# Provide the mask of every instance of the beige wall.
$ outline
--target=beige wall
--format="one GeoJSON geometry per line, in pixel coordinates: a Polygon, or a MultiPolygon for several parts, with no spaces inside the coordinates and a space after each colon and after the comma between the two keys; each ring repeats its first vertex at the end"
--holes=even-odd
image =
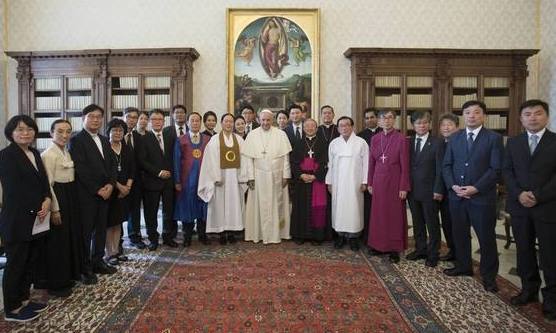
{"type": "MultiPolygon", "coordinates": [[[[195,47],[201,56],[195,63],[194,86],[194,110],[201,111],[211,109],[223,113],[226,107],[226,7],[300,7],[321,9],[321,93],[320,104],[330,104],[336,106],[337,116],[351,113],[350,82],[350,62],[341,55],[348,47],[502,48],[538,48],[538,1],[554,6],[554,0],[468,0],[464,1],[440,0],[304,0],[267,1],[263,0],[208,0],[204,1],[182,0],[99,0],[95,1],[73,0],[7,0],[9,17],[8,32],[10,50],[36,50],[153,47],[195,47]]],[[[11,61],[9,72],[9,113],[16,113],[15,67],[11,61]]],[[[530,94],[537,95],[540,80],[533,79],[529,84],[530,94]]],[[[542,79],[543,84],[555,81],[553,73],[542,79]]],[[[552,15],[545,14],[547,20],[555,15],[552,9],[552,15]]],[[[536,68],[531,69],[536,79],[536,68]]]]}
{"type": "Polygon", "coordinates": [[[556,130],[556,20],[556,1],[552,0],[541,0],[540,31],[540,35],[541,51],[539,55],[539,97],[547,101],[551,108],[551,125],[552,130],[556,130]]]}

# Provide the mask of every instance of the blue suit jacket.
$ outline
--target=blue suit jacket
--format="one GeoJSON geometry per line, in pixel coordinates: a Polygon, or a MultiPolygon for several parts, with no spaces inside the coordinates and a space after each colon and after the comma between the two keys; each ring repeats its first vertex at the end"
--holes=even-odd
{"type": "Polygon", "coordinates": [[[463,200],[451,189],[453,185],[463,186],[468,185],[476,187],[479,192],[471,197],[471,201],[477,204],[490,205],[495,205],[496,201],[496,184],[500,181],[503,155],[503,149],[502,136],[497,133],[483,127],[479,132],[473,143],[472,148],[468,153],[467,148],[467,139],[466,130],[461,130],[450,137],[446,149],[443,165],[443,176],[449,195],[449,200],[463,200]]]}

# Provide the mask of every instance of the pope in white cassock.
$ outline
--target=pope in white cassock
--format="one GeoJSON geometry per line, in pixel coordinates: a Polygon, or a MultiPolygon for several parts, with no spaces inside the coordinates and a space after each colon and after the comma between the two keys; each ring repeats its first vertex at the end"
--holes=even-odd
{"type": "Polygon", "coordinates": [[[233,133],[234,116],[226,113],[221,119],[222,129],[221,133],[213,136],[205,148],[203,159],[201,166],[198,189],[198,195],[203,201],[208,203],[207,212],[206,233],[220,233],[220,244],[237,242],[234,233],[244,229],[244,195],[247,188],[247,161],[241,154],[244,142],[241,136],[233,133]]]}
{"type": "Polygon", "coordinates": [[[369,148],[365,140],[357,136],[353,130],[353,120],[348,117],[341,117],[338,121],[338,128],[340,136],[331,141],[329,148],[329,167],[325,181],[332,196],[332,228],[339,234],[334,244],[336,248],[342,248],[348,240],[351,248],[356,252],[359,248],[358,237],[363,228],[363,201],[367,183],[369,148]]]}
{"type": "Polygon", "coordinates": [[[289,154],[292,149],[285,132],[272,126],[273,118],[273,112],[265,109],[260,112],[261,126],[248,134],[241,154],[247,159],[249,187],[246,210],[245,223],[245,240],[250,241],[268,243],[279,243],[283,239],[290,239],[290,209],[287,183],[291,175],[289,159],[289,154]]]}

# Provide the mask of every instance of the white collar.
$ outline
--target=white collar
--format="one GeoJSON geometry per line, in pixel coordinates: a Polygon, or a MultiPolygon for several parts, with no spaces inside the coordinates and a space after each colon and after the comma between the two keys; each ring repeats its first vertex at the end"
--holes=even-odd
{"type": "Polygon", "coordinates": [[[98,131],[97,133],[93,133],[86,129],[85,130],[88,134],[89,132],[89,135],[93,138],[95,138],[99,136],[98,131]]]}
{"type": "Polygon", "coordinates": [[[546,127],[536,133],[532,133],[528,131],[527,130],[528,137],[530,140],[532,135],[536,135],[538,137],[538,141],[537,141],[538,143],[546,131],[546,127]]]}
{"type": "Polygon", "coordinates": [[[153,129],[152,128],[152,132],[156,135],[154,136],[161,135],[162,135],[162,130],[161,130],[158,132],[153,129]]]}
{"type": "Polygon", "coordinates": [[[427,132],[427,133],[421,136],[417,135],[416,133],[415,138],[416,139],[420,138],[422,142],[423,143],[427,141],[428,137],[430,132],[427,132]]]}
{"type": "Polygon", "coordinates": [[[471,130],[470,129],[466,127],[466,137],[469,137],[469,133],[473,133],[473,140],[476,139],[480,131],[483,127],[483,124],[475,129],[471,130]]]}

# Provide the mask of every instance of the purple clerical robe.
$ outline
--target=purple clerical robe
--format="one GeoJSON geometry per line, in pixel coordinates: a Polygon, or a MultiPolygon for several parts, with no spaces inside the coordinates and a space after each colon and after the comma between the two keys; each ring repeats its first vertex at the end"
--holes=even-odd
{"type": "Polygon", "coordinates": [[[383,131],[372,137],[370,147],[369,162],[368,185],[372,187],[372,202],[368,242],[369,247],[382,252],[401,252],[407,248],[407,218],[405,200],[399,199],[399,191],[410,191],[409,162],[409,151],[407,139],[402,134],[395,130],[391,130],[387,134],[383,131]]]}

